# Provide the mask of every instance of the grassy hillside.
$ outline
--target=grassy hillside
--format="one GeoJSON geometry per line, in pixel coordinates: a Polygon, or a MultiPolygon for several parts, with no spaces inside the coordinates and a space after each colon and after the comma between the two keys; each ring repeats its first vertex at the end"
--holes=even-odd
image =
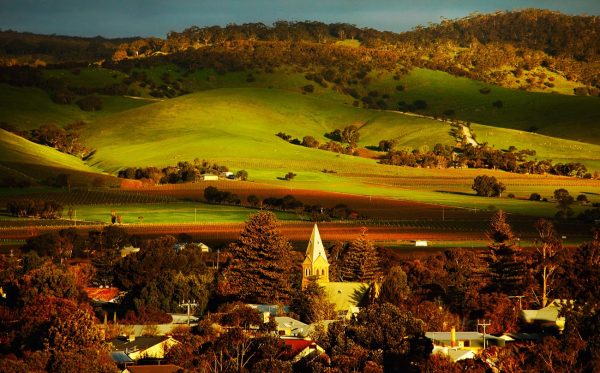
{"type": "MultiPolygon", "coordinates": [[[[393,113],[361,109],[326,100],[281,90],[248,88],[250,89],[219,89],[193,94],[131,110],[99,120],[87,128],[84,134],[86,144],[98,150],[92,160],[99,167],[113,171],[123,166],[162,165],[173,164],[180,160],[191,160],[195,158],[219,160],[226,164],[254,160],[258,162],[299,162],[302,169],[322,170],[325,166],[322,162],[348,158],[354,162],[373,162],[289,144],[274,135],[282,131],[300,139],[307,135],[314,136],[322,142],[326,141],[325,133],[354,123],[375,130],[366,132],[378,133],[377,127],[394,126],[393,135],[411,135],[423,128],[428,132],[428,128],[445,126],[436,121],[393,113]],[[113,125],[120,122],[127,125],[113,125]]],[[[433,145],[437,140],[448,142],[452,139],[443,131],[434,139],[424,135],[421,139],[433,145]]],[[[372,135],[372,140],[379,140],[378,135],[372,135]]]]}
{"type": "MultiPolygon", "coordinates": [[[[249,162],[269,162],[276,164],[300,162],[293,168],[319,170],[324,168],[319,161],[336,162],[347,158],[353,162],[366,161],[288,144],[273,134],[281,131],[299,138],[310,134],[322,142],[326,142],[325,133],[352,124],[360,127],[362,146],[373,146],[383,139],[398,138],[400,145],[415,148],[426,145],[432,148],[436,143],[453,144],[449,123],[387,111],[379,111],[356,108],[321,95],[304,95],[284,90],[249,88],[209,90],[146,106],[99,119],[86,130],[86,144],[98,150],[91,162],[103,169],[112,171],[129,166],[165,166],[183,160],[205,158],[231,165],[238,164],[248,167],[249,162]]],[[[496,147],[505,149],[512,145],[520,149],[528,148],[538,151],[538,157],[558,161],[581,161],[594,170],[598,165],[600,146],[564,140],[526,132],[480,125],[473,125],[478,140],[488,142],[496,147]]]]}
{"type": "Polygon", "coordinates": [[[399,81],[393,80],[389,74],[380,74],[370,86],[382,93],[393,94],[395,106],[399,100],[410,104],[417,100],[425,100],[428,107],[422,113],[430,115],[442,116],[446,111],[451,110],[455,113],[452,117],[464,120],[488,125],[525,131],[533,129],[537,132],[546,135],[579,141],[600,144],[600,97],[582,97],[524,91],[499,87],[465,78],[459,78],[443,72],[421,69],[416,69],[401,77],[399,81]],[[495,101],[502,101],[502,109],[492,106],[495,101]],[[404,85],[404,91],[400,92],[396,90],[396,85],[404,85]],[[480,89],[488,89],[489,93],[481,93],[480,89]]]}
{"type": "Polygon", "coordinates": [[[60,174],[70,174],[74,185],[85,184],[96,178],[106,185],[116,183],[113,177],[102,173],[99,169],[89,166],[78,158],[58,151],[52,148],[33,143],[9,132],[0,129],[0,171],[3,176],[9,176],[16,180],[26,180],[30,182],[39,182],[60,174]]]}
{"type": "Polygon", "coordinates": [[[46,92],[38,88],[16,87],[5,84],[0,84],[0,120],[8,123],[20,129],[29,129],[36,128],[43,124],[52,123],[62,125],[82,120],[88,122],[109,114],[145,105],[154,101],[143,100],[117,96],[102,96],[103,106],[102,110],[95,112],[82,111],[76,104],[66,105],[59,105],[54,103],[46,92]]]}

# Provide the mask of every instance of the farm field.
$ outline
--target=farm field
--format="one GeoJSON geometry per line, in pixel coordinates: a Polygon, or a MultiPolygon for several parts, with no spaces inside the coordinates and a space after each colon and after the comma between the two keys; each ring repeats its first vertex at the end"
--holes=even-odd
{"type": "MultiPolygon", "coordinates": [[[[594,131],[586,131],[587,138],[580,137],[582,127],[589,128],[600,117],[595,98],[526,92],[498,87],[425,69],[415,69],[395,81],[389,73],[370,72],[371,83],[358,89],[362,95],[373,89],[387,95],[392,110],[398,101],[427,100],[428,107],[419,114],[402,113],[390,110],[372,110],[353,106],[351,97],[317,85],[312,94],[302,94],[301,87],[309,82],[302,73],[284,68],[269,73],[247,71],[219,74],[210,69],[202,69],[186,74],[175,65],[164,64],[149,68],[135,68],[158,84],[166,72],[174,79],[181,79],[184,88],[195,93],[167,100],[150,99],[147,90],[141,89],[142,99],[103,95],[105,108],[99,112],[87,113],[72,105],[55,105],[42,90],[0,85],[0,97],[6,98],[0,109],[8,122],[22,129],[37,127],[44,120],[61,124],[85,119],[84,143],[95,150],[95,154],[85,162],[4,132],[0,141],[0,168],[7,174],[39,181],[60,173],[72,174],[74,189],[69,193],[54,188],[0,191],[0,204],[22,192],[26,197],[56,200],[77,210],[77,218],[108,223],[112,209],[121,215],[125,224],[157,227],[164,224],[189,224],[195,221],[217,224],[241,223],[254,209],[202,204],[204,187],[211,185],[238,195],[244,205],[249,194],[264,198],[292,195],[304,203],[328,208],[342,204],[358,212],[366,225],[373,226],[381,221],[405,225],[404,229],[427,232],[427,227],[411,226],[408,222],[422,220],[442,231],[453,224],[468,226],[464,231],[480,236],[485,233],[486,225],[472,226],[473,221],[487,222],[493,210],[503,209],[514,216],[553,217],[557,210],[551,196],[557,188],[566,188],[574,197],[584,193],[591,203],[600,202],[600,183],[596,181],[552,176],[520,175],[490,170],[456,169],[435,170],[380,165],[375,158],[382,153],[364,150],[365,157],[349,156],[290,144],[274,135],[280,131],[299,139],[309,134],[322,143],[329,141],[324,134],[353,123],[360,129],[359,147],[374,147],[383,139],[398,139],[400,148],[432,148],[437,143],[454,145],[449,123],[432,118],[449,109],[455,110],[455,118],[471,121],[477,140],[503,150],[515,145],[518,149],[535,149],[537,159],[551,159],[555,162],[582,162],[592,171],[600,169],[600,145],[594,144],[594,131]],[[250,182],[230,181],[197,184],[110,188],[90,187],[90,183],[115,187],[123,181],[111,176],[124,167],[154,166],[162,167],[197,158],[227,166],[234,172],[241,169],[248,171],[250,182]],[[478,198],[471,189],[472,179],[481,174],[496,176],[507,188],[502,198],[478,198]],[[539,193],[551,202],[528,201],[530,193],[539,193]],[[288,171],[298,174],[291,182],[282,179],[288,171]],[[504,105],[501,109],[490,106],[494,100],[502,100],[504,105]],[[539,134],[525,131],[537,126],[539,134]],[[560,114],[554,110],[558,107],[567,107],[560,114]],[[398,84],[405,86],[401,92],[395,88],[398,84]]],[[[77,86],[99,88],[120,82],[127,75],[109,70],[84,68],[77,74],[67,70],[49,70],[46,77],[60,77],[77,86]]],[[[279,213],[283,222],[307,218],[291,213],[279,213]]],[[[590,205],[578,205],[573,208],[577,215],[590,205]]]]}

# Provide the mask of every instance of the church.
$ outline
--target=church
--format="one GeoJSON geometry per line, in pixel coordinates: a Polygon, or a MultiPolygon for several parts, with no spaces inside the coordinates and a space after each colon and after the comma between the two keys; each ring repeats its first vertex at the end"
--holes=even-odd
{"type": "Polygon", "coordinates": [[[311,281],[316,281],[324,290],[329,302],[334,303],[336,311],[340,317],[348,317],[358,313],[359,307],[366,300],[369,289],[369,284],[358,282],[344,282],[330,281],[329,272],[329,264],[326,253],[317,225],[315,223],[307,248],[305,258],[302,265],[303,276],[302,277],[302,286],[303,290],[311,281]]]}

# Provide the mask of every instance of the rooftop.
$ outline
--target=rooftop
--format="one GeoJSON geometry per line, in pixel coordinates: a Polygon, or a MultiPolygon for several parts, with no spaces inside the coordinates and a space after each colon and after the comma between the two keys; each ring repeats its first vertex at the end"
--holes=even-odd
{"type": "Polygon", "coordinates": [[[173,373],[184,370],[180,367],[172,364],[168,364],[166,365],[146,365],[128,366],[125,372],[136,373],[173,373]]]}
{"type": "Polygon", "coordinates": [[[330,282],[321,284],[325,291],[328,300],[335,305],[335,311],[343,311],[351,309],[359,305],[364,298],[368,290],[368,286],[366,283],[354,282],[330,282]]]}
{"type": "Polygon", "coordinates": [[[140,336],[131,341],[128,340],[127,337],[120,337],[114,338],[108,341],[112,344],[111,351],[138,350],[145,350],[151,347],[161,343],[171,338],[170,336],[140,336]]]}

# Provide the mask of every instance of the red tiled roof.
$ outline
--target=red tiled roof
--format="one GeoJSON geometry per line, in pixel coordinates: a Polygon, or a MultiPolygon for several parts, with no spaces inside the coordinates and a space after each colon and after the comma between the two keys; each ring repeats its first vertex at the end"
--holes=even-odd
{"type": "Polygon", "coordinates": [[[132,373],[173,373],[183,369],[178,366],[169,364],[167,365],[148,365],[128,366],[127,369],[132,373]]]}
{"type": "Polygon", "coordinates": [[[111,287],[113,288],[108,288],[87,287],[85,290],[89,298],[93,300],[108,302],[118,296],[120,290],[117,288],[111,287]]]}
{"type": "Polygon", "coordinates": [[[290,347],[292,349],[291,350],[289,354],[292,358],[293,357],[297,355],[306,348],[310,346],[314,346],[316,349],[316,344],[313,340],[297,339],[282,339],[286,345],[290,347]]]}

